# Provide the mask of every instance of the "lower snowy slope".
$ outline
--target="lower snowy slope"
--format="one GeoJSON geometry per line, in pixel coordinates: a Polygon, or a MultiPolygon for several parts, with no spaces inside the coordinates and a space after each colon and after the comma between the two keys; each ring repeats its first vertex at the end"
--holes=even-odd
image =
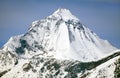
{"type": "Polygon", "coordinates": [[[12,52],[0,50],[0,77],[9,71],[10,71],[11,68],[15,66],[18,62],[17,58],[18,59],[19,58],[15,57],[17,56],[11,53],[12,52]]]}
{"type": "MultiPolygon", "coordinates": [[[[12,67],[9,68],[9,70],[3,73],[4,72],[0,72],[0,77],[3,78],[117,78],[119,75],[120,68],[119,70],[120,62],[120,60],[118,60],[120,57],[120,52],[117,52],[113,54],[98,61],[90,62],[83,62],[72,60],[58,60],[54,58],[47,58],[43,57],[35,56],[31,58],[24,58],[20,57],[16,59],[18,61],[14,61],[10,63],[9,62],[11,61],[7,61],[6,64],[11,65],[12,63],[12,67]],[[117,77],[114,77],[115,76],[117,77]]],[[[7,70],[6,66],[4,69],[7,70]]],[[[3,61],[6,59],[1,60],[3,61]]],[[[4,53],[3,55],[5,55],[4,53]]]]}
{"type": "Polygon", "coordinates": [[[104,63],[93,69],[88,72],[88,71],[84,74],[81,76],[79,77],[82,78],[119,78],[120,76],[120,54],[119,56],[112,59],[104,63]]]}

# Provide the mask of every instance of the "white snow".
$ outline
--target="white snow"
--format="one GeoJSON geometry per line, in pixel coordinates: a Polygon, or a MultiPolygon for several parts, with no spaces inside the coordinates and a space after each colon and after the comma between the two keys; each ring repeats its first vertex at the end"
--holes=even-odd
{"type": "Polygon", "coordinates": [[[94,69],[93,69],[89,72],[90,74],[85,78],[114,78],[114,71],[116,66],[115,63],[120,57],[120,56],[118,56],[114,58],[109,60],[109,61],[106,62],[100,65],[94,69]]]}
{"type": "Polygon", "coordinates": [[[65,21],[72,19],[75,20],[80,20],[78,18],[73,15],[72,14],[68,9],[64,9],[60,8],[58,10],[53,13],[53,15],[58,16],[59,16],[65,21]]]}
{"type": "Polygon", "coordinates": [[[13,56],[8,52],[1,50],[0,51],[0,72],[2,72],[7,71],[13,67],[14,67],[15,61],[16,61],[16,57],[13,56]]]}

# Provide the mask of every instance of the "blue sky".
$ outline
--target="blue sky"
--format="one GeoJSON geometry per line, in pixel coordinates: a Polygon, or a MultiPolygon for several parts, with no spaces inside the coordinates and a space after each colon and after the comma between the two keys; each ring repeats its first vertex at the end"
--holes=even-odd
{"type": "Polygon", "coordinates": [[[0,0],[0,47],[6,43],[11,36],[19,35],[20,34],[24,34],[28,29],[33,21],[42,19],[50,15],[56,10],[59,8],[64,8],[69,9],[72,13],[73,14],[80,19],[82,23],[92,30],[99,36],[102,38],[107,40],[115,46],[119,48],[120,48],[120,1],[118,0],[0,0]]]}

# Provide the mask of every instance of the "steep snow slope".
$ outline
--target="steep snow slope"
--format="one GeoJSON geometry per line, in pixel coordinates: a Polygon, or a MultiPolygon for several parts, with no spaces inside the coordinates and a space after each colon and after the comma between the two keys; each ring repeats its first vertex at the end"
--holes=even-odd
{"type": "Polygon", "coordinates": [[[59,59],[75,60],[84,61],[92,61],[100,59],[103,55],[108,54],[108,53],[113,51],[117,49],[111,45],[107,40],[100,39],[95,33],[81,23],[80,20],[73,15],[72,15],[70,11],[66,9],[58,9],[58,10],[53,13],[53,14],[49,16],[44,19],[33,22],[27,33],[24,34],[19,36],[11,37],[9,41],[5,44],[3,50],[7,50],[12,52],[16,54],[18,54],[22,57],[27,58],[31,58],[36,55],[47,57],[51,57],[59,59]]]}

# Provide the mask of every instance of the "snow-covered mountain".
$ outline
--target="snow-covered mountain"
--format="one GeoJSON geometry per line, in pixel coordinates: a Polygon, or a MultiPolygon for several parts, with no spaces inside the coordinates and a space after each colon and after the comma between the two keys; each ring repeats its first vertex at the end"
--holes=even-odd
{"type": "Polygon", "coordinates": [[[119,50],[111,45],[107,40],[104,40],[100,38],[92,31],[80,22],[80,20],[73,15],[72,14],[69,10],[65,9],[58,9],[58,10],[53,13],[53,14],[49,16],[44,19],[33,22],[30,27],[27,33],[20,35],[12,37],[9,40],[3,47],[0,51],[0,78],[119,78],[120,76],[120,50],[119,50]]]}
{"type": "Polygon", "coordinates": [[[59,59],[67,60],[74,59],[72,60],[87,61],[94,61],[99,59],[105,55],[117,49],[111,45],[107,40],[104,40],[100,38],[92,31],[80,22],[80,20],[72,14],[69,10],[65,9],[58,9],[58,10],[53,13],[53,14],[49,16],[44,19],[33,22],[27,33],[18,36],[12,37],[10,39],[4,46],[4,50],[7,51],[9,51],[18,54],[23,57],[28,58],[30,58],[36,55],[40,55],[46,57],[51,57],[59,59]]]}

